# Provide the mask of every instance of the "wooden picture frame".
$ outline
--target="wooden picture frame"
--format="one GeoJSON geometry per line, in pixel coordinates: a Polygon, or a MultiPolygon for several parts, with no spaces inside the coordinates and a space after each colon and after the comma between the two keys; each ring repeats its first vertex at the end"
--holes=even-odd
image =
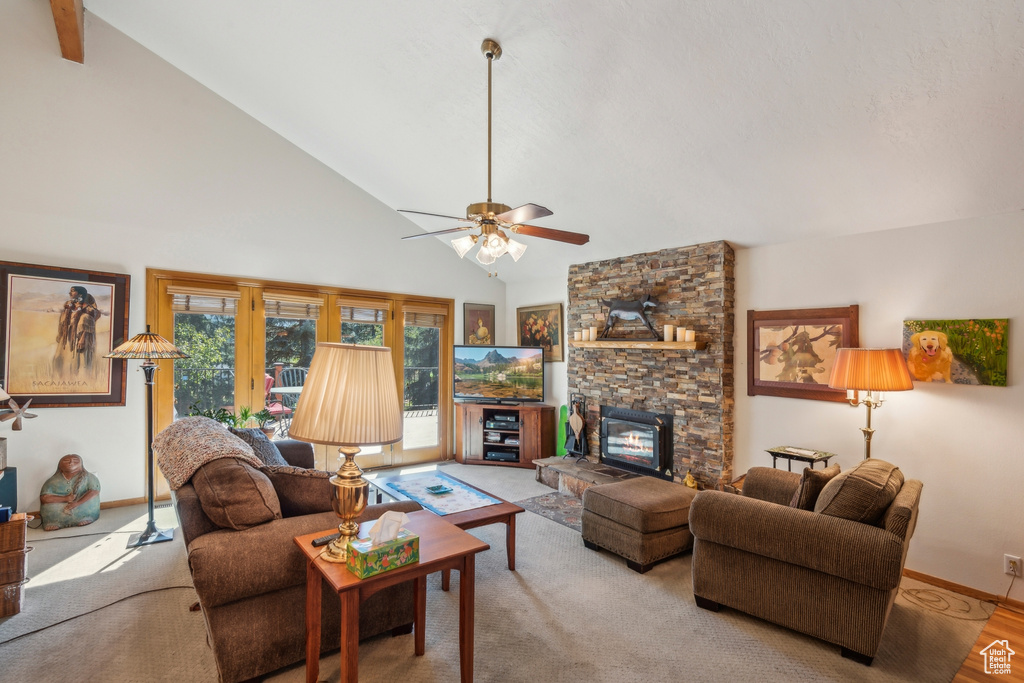
{"type": "Polygon", "coordinates": [[[545,362],[564,362],[564,323],[563,308],[561,303],[517,308],[517,338],[519,346],[536,347],[541,347],[545,349],[544,358],[545,362]]]}
{"type": "Polygon", "coordinates": [[[859,343],[858,316],[860,307],[852,305],[845,307],[764,311],[749,310],[747,325],[748,361],[748,396],[762,395],[842,402],[846,400],[845,390],[828,388],[828,382],[837,348],[857,347],[859,343]]]}
{"type": "Polygon", "coordinates": [[[128,337],[130,275],[122,274],[0,261],[0,317],[3,321],[4,333],[0,372],[5,390],[21,404],[31,399],[33,407],[125,406],[126,360],[108,360],[105,356],[128,337]]]}
{"type": "Polygon", "coordinates": [[[464,306],[464,330],[463,343],[467,345],[478,345],[487,346],[496,345],[495,305],[471,303],[466,302],[464,306]]]}

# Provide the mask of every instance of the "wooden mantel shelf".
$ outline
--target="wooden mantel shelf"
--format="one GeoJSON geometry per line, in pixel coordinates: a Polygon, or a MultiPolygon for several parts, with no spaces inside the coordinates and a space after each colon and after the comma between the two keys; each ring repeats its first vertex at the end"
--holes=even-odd
{"type": "Polygon", "coordinates": [[[614,339],[602,341],[568,341],[570,347],[589,349],[612,348],[643,349],[671,349],[694,350],[703,350],[706,346],[706,342],[680,342],[676,341],[668,342],[649,340],[637,340],[614,339]]]}

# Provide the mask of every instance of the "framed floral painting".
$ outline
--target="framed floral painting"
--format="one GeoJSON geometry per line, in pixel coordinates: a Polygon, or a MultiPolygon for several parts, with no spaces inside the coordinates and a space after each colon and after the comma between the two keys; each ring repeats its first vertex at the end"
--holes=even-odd
{"type": "Polygon", "coordinates": [[[562,303],[517,308],[518,342],[520,346],[541,347],[545,349],[544,358],[545,362],[562,362],[564,358],[564,343],[563,339],[564,321],[562,303]]]}

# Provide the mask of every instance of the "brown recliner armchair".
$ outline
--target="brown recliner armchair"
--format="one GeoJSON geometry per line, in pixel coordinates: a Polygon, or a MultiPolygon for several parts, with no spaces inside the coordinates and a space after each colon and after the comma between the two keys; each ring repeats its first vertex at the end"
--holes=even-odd
{"type": "MultiPolygon", "coordinates": [[[[220,681],[231,683],[254,678],[304,659],[306,570],[304,558],[292,539],[297,536],[337,528],[339,519],[331,509],[329,473],[298,469],[313,467],[313,450],[309,443],[288,440],[275,442],[285,459],[294,467],[267,468],[260,470],[269,477],[280,503],[281,517],[239,530],[219,526],[205,513],[194,483],[204,469],[174,492],[174,500],[188,554],[189,568],[206,624],[208,639],[214,653],[220,681]]],[[[391,631],[394,635],[411,632],[414,605],[412,584],[408,582],[382,590],[367,599],[360,611],[360,639],[391,631]]],[[[321,652],[339,649],[339,598],[323,587],[321,652]]],[[[368,506],[358,521],[373,520],[388,510],[413,511],[421,508],[413,502],[368,506]]]]}
{"type": "Polygon", "coordinates": [[[766,468],[752,468],[745,477],[741,495],[719,491],[700,491],[690,505],[689,528],[694,537],[691,580],[697,606],[717,611],[722,604],[841,646],[843,656],[871,665],[899,586],[911,536],[916,526],[922,482],[911,479],[904,481],[897,468],[878,460],[866,460],[826,484],[810,510],[789,506],[803,481],[799,473],[766,468]],[[857,489],[866,479],[877,482],[881,475],[888,491],[857,489]],[[874,503],[875,509],[857,512],[857,506],[874,503]],[[896,472],[879,475],[886,465],[896,472]]]}

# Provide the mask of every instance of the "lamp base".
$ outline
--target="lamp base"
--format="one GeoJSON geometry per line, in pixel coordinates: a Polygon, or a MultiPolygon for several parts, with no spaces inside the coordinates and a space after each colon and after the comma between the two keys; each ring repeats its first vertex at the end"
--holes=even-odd
{"type": "Polygon", "coordinates": [[[174,528],[165,530],[157,529],[153,523],[149,522],[145,530],[137,534],[132,534],[129,538],[126,548],[131,548],[149,545],[162,542],[172,541],[174,537],[174,528]]]}
{"type": "Polygon", "coordinates": [[[347,544],[350,540],[354,540],[356,536],[338,536],[340,537],[330,542],[321,554],[320,558],[328,562],[343,564],[347,562],[347,544]]]}
{"type": "Polygon", "coordinates": [[[330,543],[319,556],[327,562],[345,563],[347,559],[347,543],[358,538],[359,524],[355,521],[367,506],[369,485],[361,476],[362,472],[354,461],[355,455],[361,450],[357,447],[341,446],[338,450],[344,458],[336,474],[330,478],[332,489],[332,507],[342,522],[338,528],[340,536],[330,543]]]}

